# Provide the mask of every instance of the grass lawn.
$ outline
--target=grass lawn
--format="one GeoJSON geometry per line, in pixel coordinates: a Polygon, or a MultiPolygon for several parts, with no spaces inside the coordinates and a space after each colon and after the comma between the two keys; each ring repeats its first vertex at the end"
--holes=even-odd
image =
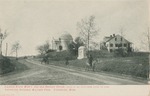
{"type": "MultiPolygon", "coordinates": [[[[146,79],[148,75],[149,72],[148,55],[141,55],[143,56],[139,56],[125,57],[115,57],[101,58],[103,57],[99,58],[98,58],[100,62],[96,65],[96,71],[99,72],[108,72],[114,74],[118,74],[123,75],[121,74],[128,75],[134,77],[141,77],[146,79]]],[[[80,70],[80,69],[84,69],[85,67],[86,59],[79,60],[77,59],[75,60],[69,60],[69,66],[80,70]]],[[[52,60],[51,59],[49,64],[53,64],[59,66],[63,66],[63,67],[67,66],[65,64],[65,60],[60,60],[58,61],[52,60]]]]}

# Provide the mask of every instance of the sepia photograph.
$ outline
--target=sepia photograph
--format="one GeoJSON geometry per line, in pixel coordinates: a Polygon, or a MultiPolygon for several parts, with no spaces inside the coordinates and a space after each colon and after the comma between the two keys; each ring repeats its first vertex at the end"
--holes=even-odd
{"type": "Polygon", "coordinates": [[[0,0],[0,85],[148,85],[150,79],[149,78],[150,37],[149,14],[149,7],[148,0],[84,0],[78,1],[72,0],[0,0]]]}

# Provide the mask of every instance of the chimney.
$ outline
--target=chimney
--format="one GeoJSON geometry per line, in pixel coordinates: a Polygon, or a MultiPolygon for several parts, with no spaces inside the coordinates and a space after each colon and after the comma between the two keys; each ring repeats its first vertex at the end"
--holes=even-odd
{"type": "Polygon", "coordinates": [[[115,37],[115,34],[113,34],[113,37],[115,37]]]}

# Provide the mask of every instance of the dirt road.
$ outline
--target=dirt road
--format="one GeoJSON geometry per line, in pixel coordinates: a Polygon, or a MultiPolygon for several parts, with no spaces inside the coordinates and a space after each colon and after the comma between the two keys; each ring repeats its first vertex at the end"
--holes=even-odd
{"type": "Polygon", "coordinates": [[[13,73],[3,76],[1,76],[0,80],[0,84],[3,85],[9,85],[13,84],[22,85],[90,85],[88,84],[93,85],[97,84],[102,85],[116,85],[121,84],[126,85],[130,84],[131,85],[142,85],[146,83],[138,81],[133,80],[130,78],[121,78],[112,76],[105,74],[95,72],[81,71],[67,67],[66,68],[64,67],[56,66],[49,64],[50,65],[40,64],[40,62],[32,60],[20,60],[19,62],[26,65],[28,68],[28,69],[18,73],[17,72],[13,73]]]}

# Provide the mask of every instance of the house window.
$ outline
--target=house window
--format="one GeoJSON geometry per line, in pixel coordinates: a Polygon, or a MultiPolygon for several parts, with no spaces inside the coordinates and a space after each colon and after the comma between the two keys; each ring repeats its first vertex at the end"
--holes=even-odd
{"type": "Polygon", "coordinates": [[[122,44],[119,44],[119,47],[122,47],[122,44]]]}
{"type": "Polygon", "coordinates": [[[110,47],[113,47],[113,44],[110,44],[110,47]]]}
{"type": "Polygon", "coordinates": [[[117,41],[117,38],[115,38],[115,41],[117,41]]]}
{"type": "Polygon", "coordinates": [[[127,44],[124,44],[124,47],[127,47],[127,44]]]}
{"type": "Polygon", "coordinates": [[[60,52],[63,48],[60,44],[59,49],[60,52]]]}
{"type": "Polygon", "coordinates": [[[115,44],[115,47],[118,47],[118,44],[115,44]]]}
{"type": "Polygon", "coordinates": [[[131,43],[128,43],[128,47],[131,47],[130,44],[131,43]]]}
{"type": "Polygon", "coordinates": [[[111,50],[110,48],[110,52],[113,52],[112,48],[111,50]]]}

